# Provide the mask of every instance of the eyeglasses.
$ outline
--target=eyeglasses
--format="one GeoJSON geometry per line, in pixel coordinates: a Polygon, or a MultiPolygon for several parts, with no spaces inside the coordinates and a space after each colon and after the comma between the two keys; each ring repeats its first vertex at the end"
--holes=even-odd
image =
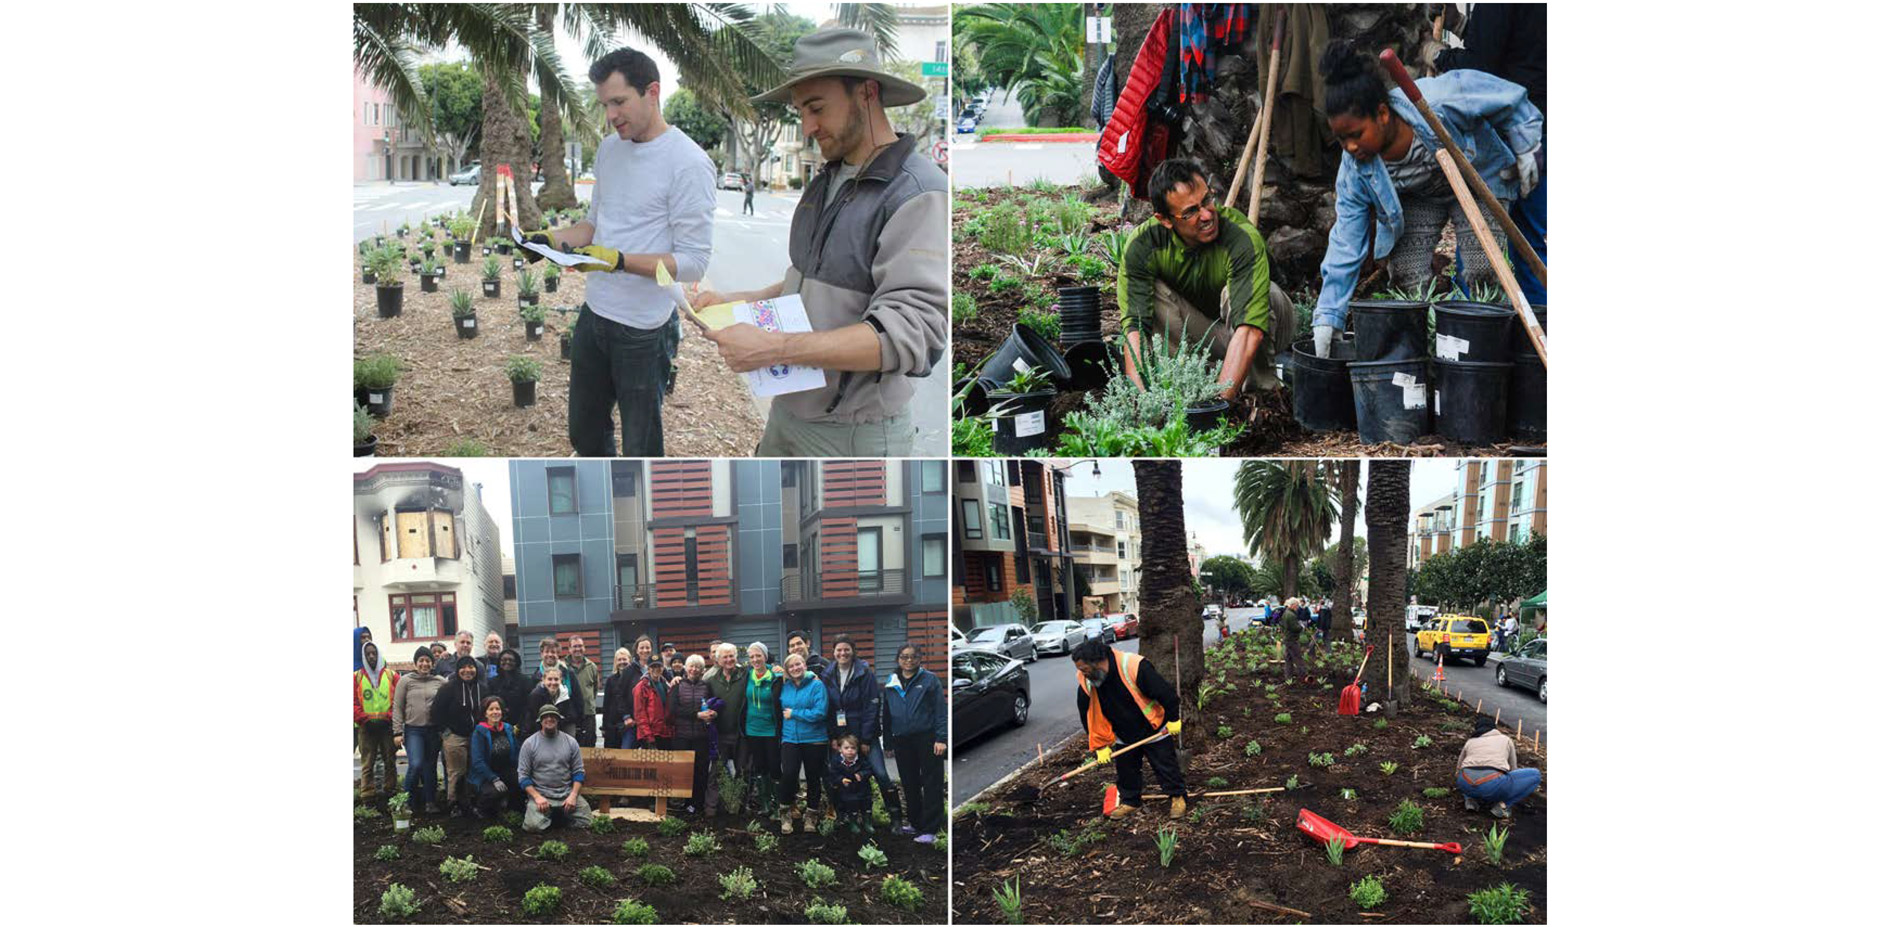
{"type": "Polygon", "coordinates": [[[1211,189],[1201,202],[1188,212],[1181,215],[1172,217],[1174,221],[1187,222],[1197,220],[1204,211],[1213,212],[1216,208],[1217,200],[1211,189]]]}

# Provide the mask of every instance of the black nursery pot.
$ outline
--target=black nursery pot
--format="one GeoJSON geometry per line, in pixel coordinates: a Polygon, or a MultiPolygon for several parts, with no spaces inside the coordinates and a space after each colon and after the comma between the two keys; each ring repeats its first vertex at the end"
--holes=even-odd
{"type": "Polygon", "coordinates": [[[466,317],[452,319],[459,338],[470,339],[477,337],[478,331],[478,324],[476,316],[470,315],[466,317]]]}
{"type": "Polygon", "coordinates": [[[400,316],[402,308],[403,286],[399,283],[391,286],[378,284],[376,290],[378,310],[379,316],[385,318],[400,316]]]}
{"type": "Polygon", "coordinates": [[[1509,434],[1514,437],[1543,441],[1547,439],[1547,369],[1541,359],[1534,353],[1524,353],[1515,357],[1510,382],[1507,412],[1509,434]]]}
{"type": "Polygon", "coordinates": [[[966,377],[953,385],[953,395],[963,392],[967,385],[970,391],[964,395],[962,410],[966,416],[981,416],[989,409],[988,387],[980,377],[966,377]]]}
{"type": "MultiPolygon", "coordinates": [[[[1535,350],[1530,341],[1521,321],[1514,319],[1511,328],[1511,352],[1514,360],[1520,355],[1535,355],[1535,350]]],[[[1530,307],[1540,326],[1548,335],[1548,315],[1547,306],[1534,304],[1530,307]]]]}
{"type": "Polygon", "coordinates": [[[438,292],[439,286],[439,276],[435,274],[425,274],[421,276],[422,292],[429,293],[438,292]]]}
{"type": "Polygon", "coordinates": [[[537,381],[530,380],[528,381],[513,381],[513,387],[514,403],[516,407],[527,407],[535,404],[535,387],[537,381]]]}
{"type": "Polygon", "coordinates": [[[1355,338],[1357,361],[1362,362],[1405,361],[1427,358],[1426,335],[1427,325],[1426,304],[1420,301],[1400,300],[1356,300],[1349,303],[1350,317],[1355,338]]]}
{"type": "Polygon", "coordinates": [[[1095,286],[1059,287],[1057,302],[1060,319],[1060,342],[1064,347],[1101,339],[1101,289],[1095,286]]]}
{"type": "Polygon", "coordinates": [[[571,360],[571,335],[564,331],[560,336],[560,356],[562,360],[571,360]]]}
{"type": "Polygon", "coordinates": [[[543,277],[544,292],[549,293],[554,293],[558,290],[559,276],[552,278],[543,277]]]}
{"type": "Polygon", "coordinates": [[[1095,340],[1078,342],[1064,352],[1064,359],[1071,371],[1071,377],[1068,383],[1069,389],[1092,390],[1104,386],[1114,374],[1112,356],[1107,345],[1099,337],[1095,340]]]}
{"type": "Polygon", "coordinates": [[[499,298],[501,285],[499,280],[483,280],[481,284],[483,296],[487,298],[499,298]]]}
{"type": "Polygon", "coordinates": [[[1046,373],[1052,383],[1065,386],[1071,378],[1071,370],[1060,352],[1032,329],[1021,323],[1016,323],[1010,337],[1003,342],[983,365],[980,375],[993,396],[1001,385],[1008,383],[1022,369],[1039,369],[1046,373]]]}
{"type": "Polygon", "coordinates": [[[1003,413],[995,422],[996,429],[993,441],[994,450],[1001,456],[1015,456],[1030,450],[1050,447],[1053,443],[1055,430],[1047,419],[1047,411],[1058,393],[1053,388],[1023,394],[992,392],[989,397],[991,404],[1003,413]]]}
{"type": "Polygon", "coordinates": [[[511,243],[503,242],[495,246],[498,252],[503,255],[508,255],[513,253],[513,247],[511,243]]]}
{"type": "Polygon", "coordinates": [[[470,259],[470,242],[454,242],[453,256],[456,263],[468,263],[470,259]]]}
{"type": "Polygon", "coordinates": [[[518,295],[518,308],[525,308],[531,306],[538,305],[538,294],[531,294],[524,296],[518,295]]]}
{"type": "Polygon", "coordinates": [[[1354,362],[1349,364],[1359,437],[1364,444],[1390,443],[1412,444],[1419,436],[1430,432],[1431,424],[1428,400],[1428,363],[1423,357],[1413,360],[1378,362],[1354,362]]]}
{"type": "Polygon", "coordinates": [[[1509,363],[1436,361],[1433,388],[1433,412],[1437,434],[1463,443],[1477,445],[1494,444],[1504,439],[1507,426],[1507,407],[1513,365],[1509,363]]]}
{"type": "Polygon", "coordinates": [[[1314,352],[1314,342],[1308,338],[1293,345],[1292,377],[1293,381],[1292,405],[1295,419],[1305,430],[1317,432],[1356,429],[1356,419],[1352,384],[1348,364],[1355,359],[1355,338],[1350,334],[1335,333],[1329,358],[1318,358],[1314,352]]]}
{"type": "Polygon", "coordinates": [[[361,282],[364,284],[371,284],[375,283],[375,274],[372,268],[364,267],[361,273],[361,282]]]}
{"type": "Polygon", "coordinates": [[[1512,308],[1466,301],[1446,301],[1435,305],[1436,329],[1433,348],[1434,356],[1439,361],[1494,363],[1508,363],[1511,357],[1510,346],[1512,327],[1521,327],[1512,308]]]}
{"type": "Polygon", "coordinates": [[[363,457],[374,456],[377,448],[377,437],[372,434],[365,442],[354,444],[354,457],[363,457]]]}
{"type": "Polygon", "coordinates": [[[1219,426],[1223,415],[1229,407],[1229,403],[1223,399],[1214,399],[1197,406],[1190,407],[1185,410],[1185,418],[1190,429],[1196,431],[1208,430],[1219,426]]]}
{"type": "Polygon", "coordinates": [[[512,260],[512,266],[514,270],[519,271],[525,266],[525,260],[519,257],[517,257],[512,260]]]}
{"type": "Polygon", "coordinates": [[[364,404],[372,415],[378,417],[387,417],[391,412],[393,405],[393,386],[381,388],[369,388],[364,391],[364,404]]]}
{"type": "Polygon", "coordinates": [[[538,321],[528,321],[524,320],[524,329],[526,333],[527,340],[532,341],[540,341],[545,328],[545,323],[538,321]]]}

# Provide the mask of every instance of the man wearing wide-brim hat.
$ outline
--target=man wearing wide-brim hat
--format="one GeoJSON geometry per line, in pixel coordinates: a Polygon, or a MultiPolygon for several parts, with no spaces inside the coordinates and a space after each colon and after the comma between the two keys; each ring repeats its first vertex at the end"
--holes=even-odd
{"type": "Polygon", "coordinates": [[[556,705],[549,704],[542,707],[537,718],[541,728],[522,743],[517,762],[517,774],[520,786],[527,796],[522,827],[528,832],[545,831],[558,819],[564,819],[569,825],[584,826],[591,822],[592,810],[580,793],[585,777],[579,745],[575,738],[559,729],[563,714],[556,705]]]}
{"type": "Polygon", "coordinates": [[[808,333],[769,332],[743,323],[707,333],[731,369],[741,372],[777,365],[809,365],[826,371],[825,387],[774,397],[758,457],[908,457],[915,432],[909,410],[913,377],[926,377],[944,352],[948,333],[948,188],[946,176],[921,151],[918,137],[894,132],[884,110],[923,100],[925,89],[883,71],[873,37],[860,30],[826,27],[797,40],[787,81],[753,100],[793,106],[805,136],[816,140],[826,164],[804,189],[789,236],[790,265],[781,281],[749,292],[700,292],[695,307],[799,295],[815,331],[808,333]]]}

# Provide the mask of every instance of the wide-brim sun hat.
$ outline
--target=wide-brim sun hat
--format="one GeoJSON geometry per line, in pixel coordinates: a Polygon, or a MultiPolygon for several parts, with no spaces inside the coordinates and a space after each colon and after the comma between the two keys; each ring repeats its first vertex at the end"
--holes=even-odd
{"type": "Polygon", "coordinates": [[[854,77],[875,80],[880,84],[882,104],[888,107],[903,106],[922,101],[927,94],[923,87],[882,70],[875,41],[869,33],[839,26],[819,30],[799,38],[795,44],[792,63],[786,70],[788,79],[773,89],[751,98],[754,103],[772,102],[793,104],[790,88],[799,83],[821,77],[854,77]]]}

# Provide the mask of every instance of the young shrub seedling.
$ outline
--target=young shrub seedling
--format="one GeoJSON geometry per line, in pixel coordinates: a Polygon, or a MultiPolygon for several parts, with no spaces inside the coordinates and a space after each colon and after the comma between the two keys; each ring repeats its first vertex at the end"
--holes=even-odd
{"type": "Polygon", "coordinates": [[[922,890],[900,876],[893,874],[885,877],[881,886],[881,896],[885,902],[907,911],[916,912],[922,907],[924,900],[922,890]]]}
{"type": "Polygon", "coordinates": [[[617,880],[611,872],[603,867],[594,864],[579,871],[578,877],[582,883],[597,889],[605,889],[614,884],[617,880]]]}
{"type": "Polygon", "coordinates": [[[834,818],[825,818],[820,821],[818,832],[822,837],[828,838],[834,833],[838,821],[834,818]]]}
{"type": "Polygon", "coordinates": [[[1163,868],[1168,868],[1173,860],[1178,842],[1178,831],[1170,826],[1158,831],[1155,841],[1158,847],[1160,863],[1163,868]]]}
{"type": "Polygon", "coordinates": [[[1274,723],[1283,724],[1290,724],[1292,721],[1292,716],[1288,713],[1279,713],[1273,717],[1274,723]]]}
{"type": "MultiPolygon", "coordinates": [[[[516,383],[538,381],[540,373],[540,363],[531,358],[523,356],[512,356],[505,362],[504,371],[510,381],[516,383]]],[[[676,818],[662,819],[660,826],[662,834],[666,832],[666,825],[671,822],[680,820],[676,818]]],[[[680,830],[685,828],[684,822],[680,821],[680,830]]]]}
{"type": "Polygon", "coordinates": [[[1030,308],[1025,308],[1019,311],[1017,321],[1026,326],[1051,343],[1055,343],[1060,337],[1060,318],[1056,313],[1030,308]]]}
{"type": "Polygon", "coordinates": [[[1286,781],[1285,786],[1288,791],[1296,790],[1299,786],[1299,776],[1296,774],[1289,777],[1286,781]]]}
{"type": "Polygon", "coordinates": [[[1250,823],[1257,822],[1263,819],[1265,815],[1265,808],[1263,802],[1254,802],[1247,805],[1242,813],[1243,819],[1250,823]]]}
{"type": "Polygon", "coordinates": [[[1224,789],[1230,784],[1224,777],[1216,776],[1210,777],[1207,781],[1207,787],[1210,789],[1224,789]]]}
{"type": "Polygon", "coordinates": [[[1369,750],[1364,744],[1356,743],[1343,750],[1343,756],[1350,758],[1365,754],[1369,750]]]}
{"type": "Polygon", "coordinates": [[[488,283],[498,283],[501,277],[501,265],[498,259],[492,256],[484,259],[481,270],[481,280],[488,283]]]}
{"type": "Polygon", "coordinates": [[[1382,761],[1379,766],[1382,774],[1389,776],[1398,770],[1399,764],[1392,761],[1382,761]]]}
{"type": "Polygon", "coordinates": [[[379,861],[393,861],[400,858],[400,852],[398,847],[394,845],[381,845],[374,854],[374,858],[379,861]]]}
{"type": "Polygon", "coordinates": [[[635,837],[623,842],[622,849],[623,853],[636,857],[643,857],[647,855],[650,848],[645,838],[635,837]]]}
{"type": "Polygon", "coordinates": [[[1414,740],[1412,745],[1413,749],[1420,749],[1431,746],[1433,742],[1429,735],[1421,734],[1414,740]]]}
{"type": "Polygon", "coordinates": [[[1343,866],[1343,861],[1345,846],[1344,840],[1336,837],[1328,839],[1324,846],[1327,859],[1331,865],[1336,867],[1343,866]]]}
{"type": "Polygon", "coordinates": [[[1406,835],[1417,833],[1424,828],[1424,815],[1421,807],[1408,799],[1401,801],[1397,809],[1387,820],[1395,833],[1406,835]]]}
{"type": "Polygon", "coordinates": [[[1020,887],[1020,876],[1012,882],[1004,882],[999,888],[993,888],[992,893],[1005,921],[1011,924],[1022,924],[1022,897],[1020,887]]]}
{"type": "Polygon", "coordinates": [[[514,837],[514,832],[506,826],[496,825],[484,829],[481,836],[485,842],[511,842],[514,837]]]}
{"type": "Polygon", "coordinates": [[[501,815],[501,819],[504,824],[511,828],[520,828],[524,820],[522,812],[509,810],[501,815]]]}
{"type": "Polygon", "coordinates": [[[589,830],[593,833],[599,835],[612,834],[614,827],[614,819],[604,814],[596,814],[590,819],[589,830]]]}
{"type": "Polygon", "coordinates": [[[804,914],[814,924],[844,924],[848,915],[848,910],[842,905],[825,905],[821,899],[814,898],[804,910],[804,914]]]}
{"type": "Polygon", "coordinates": [[[953,324],[961,324],[975,318],[978,308],[973,296],[963,292],[958,292],[952,296],[951,313],[951,320],[953,324]]]}
{"type": "Polygon", "coordinates": [[[526,913],[535,916],[543,916],[551,913],[560,905],[561,893],[558,887],[542,883],[526,891],[523,900],[523,908],[526,913]]]}
{"type": "Polygon", "coordinates": [[[612,923],[622,925],[653,925],[659,922],[658,912],[653,906],[630,899],[623,899],[617,905],[612,915],[612,923]]]}
{"type": "Polygon", "coordinates": [[[409,917],[421,910],[413,891],[400,883],[393,883],[382,895],[379,907],[379,913],[386,921],[398,921],[409,917]]]}
{"type": "Polygon", "coordinates": [[[1210,683],[1204,682],[1196,689],[1195,700],[1195,707],[1197,711],[1203,711],[1212,700],[1217,691],[1217,687],[1210,683]]]}
{"type": "Polygon", "coordinates": [[[671,869],[665,866],[657,864],[644,864],[636,870],[636,876],[643,880],[648,886],[659,886],[673,883],[677,878],[671,869]]]}
{"type": "Polygon", "coordinates": [[[1257,740],[1253,740],[1248,742],[1243,751],[1247,757],[1255,757],[1260,755],[1263,749],[1257,740]]]}
{"type": "Polygon", "coordinates": [[[885,853],[872,842],[866,842],[857,852],[858,857],[865,862],[868,867],[888,867],[888,859],[885,853]]]}
{"type": "Polygon", "coordinates": [[[820,889],[835,884],[837,879],[833,868],[815,859],[808,859],[796,867],[797,874],[807,887],[813,889],[820,889]]]}
{"type": "Polygon", "coordinates": [[[439,873],[453,883],[463,883],[473,881],[479,873],[480,868],[471,855],[465,858],[458,858],[451,856],[445,859],[439,868],[439,873]]]}
{"type": "Polygon", "coordinates": [[[1384,730],[1389,726],[1389,722],[1385,718],[1380,718],[1375,720],[1372,726],[1374,730],[1384,730]]]}
{"type": "Polygon", "coordinates": [[[1216,731],[1216,736],[1221,739],[1226,739],[1232,737],[1234,732],[1231,726],[1223,724],[1218,727],[1216,731]]]}
{"type": "Polygon", "coordinates": [[[718,851],[720,846],[713,834],[709,831],[701,831],[693,834],[688,838],[683,853],[688,856],[705,856],[718,851]]]}
{"type": "Polygon", "coordinates": [[[658,833],[662,836],[673,837],[685,832],[689,826],[683,818],[669,817],[661,820],[657,826],[658,833]]]}
{"type": "Polygon", "coordinates": [[[1387,897],[1381,881],[1377,876],[1368,876],[1352,884],[1350,891],[1350,897],[1362,909],[1370,910],[1383,902],[1387,897]]]}
{"type": "Polygon", "coordinates": [[[1341,788],[1340,793],[1341,799],[1345,801],[1354,801],[1357,797],[1356,790],[1349,788],[1341,788]]]}
{"type": "Polygon", "coordinates": [[[1479,924],[1508,924],[1521,922],[1529,903],[1529,893],[1510,883],[1506,882],[1467,895],[1472,918],[1479,924]]]}
{"type": "Polygon", "coordinates": [[[758,887],[752,870],[748,867],[740,866],[731,872],[717,877],[722,889],[720,897],[723,900],[744,900],[750,898],[758,887]]]}
{"type": "Polygon", "coordinates": [[[1308,761],[1310,766],[1319,767],[1329,767],[1335,764],[1335,760],[1331,752],[1325,753],[1309,753],[1308,761]]]}
{"type": "Polygon", "coordinates": [[[381,812],[373,808],[361,806],[356,806],[353,812],[354,820],[358,823],[376,819],[381,816],[381,812]]]}
{"type": "Polygon", "coordinates": [[[778,846],[778,835],[761,833],[755,836],[755,851],[764,855],[775,852],[778,846]]]}
{"type": "Polygon", "coordinates": [[[1509,834],[1509,828],[1501,828],[1497,824],[1493,826],[1483,840],[1484,856],[1494,865],[1501,865],[1506,841],[1509,834]]]}
{"type": "Polygon", "coordinates": [[[1078,856],[1089,844],[1105,839],[1106,834],[1091,827],[1085,827],[1078,836],[1071,837],[1067,829],[1060,830],[1048,838],[1051,845],[1068,857],[1078,856]]]}
{"type": "Polygon", "coordinates": [[[431,826],[417,829],[412,836],[412,841],[418,844],[427,845],[438,845],[443,842],[446,836],[444,829],[439,826],[431,826]]]}
{"type": "Polygon", "coordinates": [[[546,840],[536,850],[534,855],[538,858],[545,859],[560,860],[565,858],[569,853],[569,848],[563,841],[546,840]]]}
{"type": "Polygon", "coordinates": [[[1451,789],[1444,787],[1428,787],[1423,790],[1424,796],[1429,799],[1441,799],[1447,797],[1450,793],[1451,789]]]}

